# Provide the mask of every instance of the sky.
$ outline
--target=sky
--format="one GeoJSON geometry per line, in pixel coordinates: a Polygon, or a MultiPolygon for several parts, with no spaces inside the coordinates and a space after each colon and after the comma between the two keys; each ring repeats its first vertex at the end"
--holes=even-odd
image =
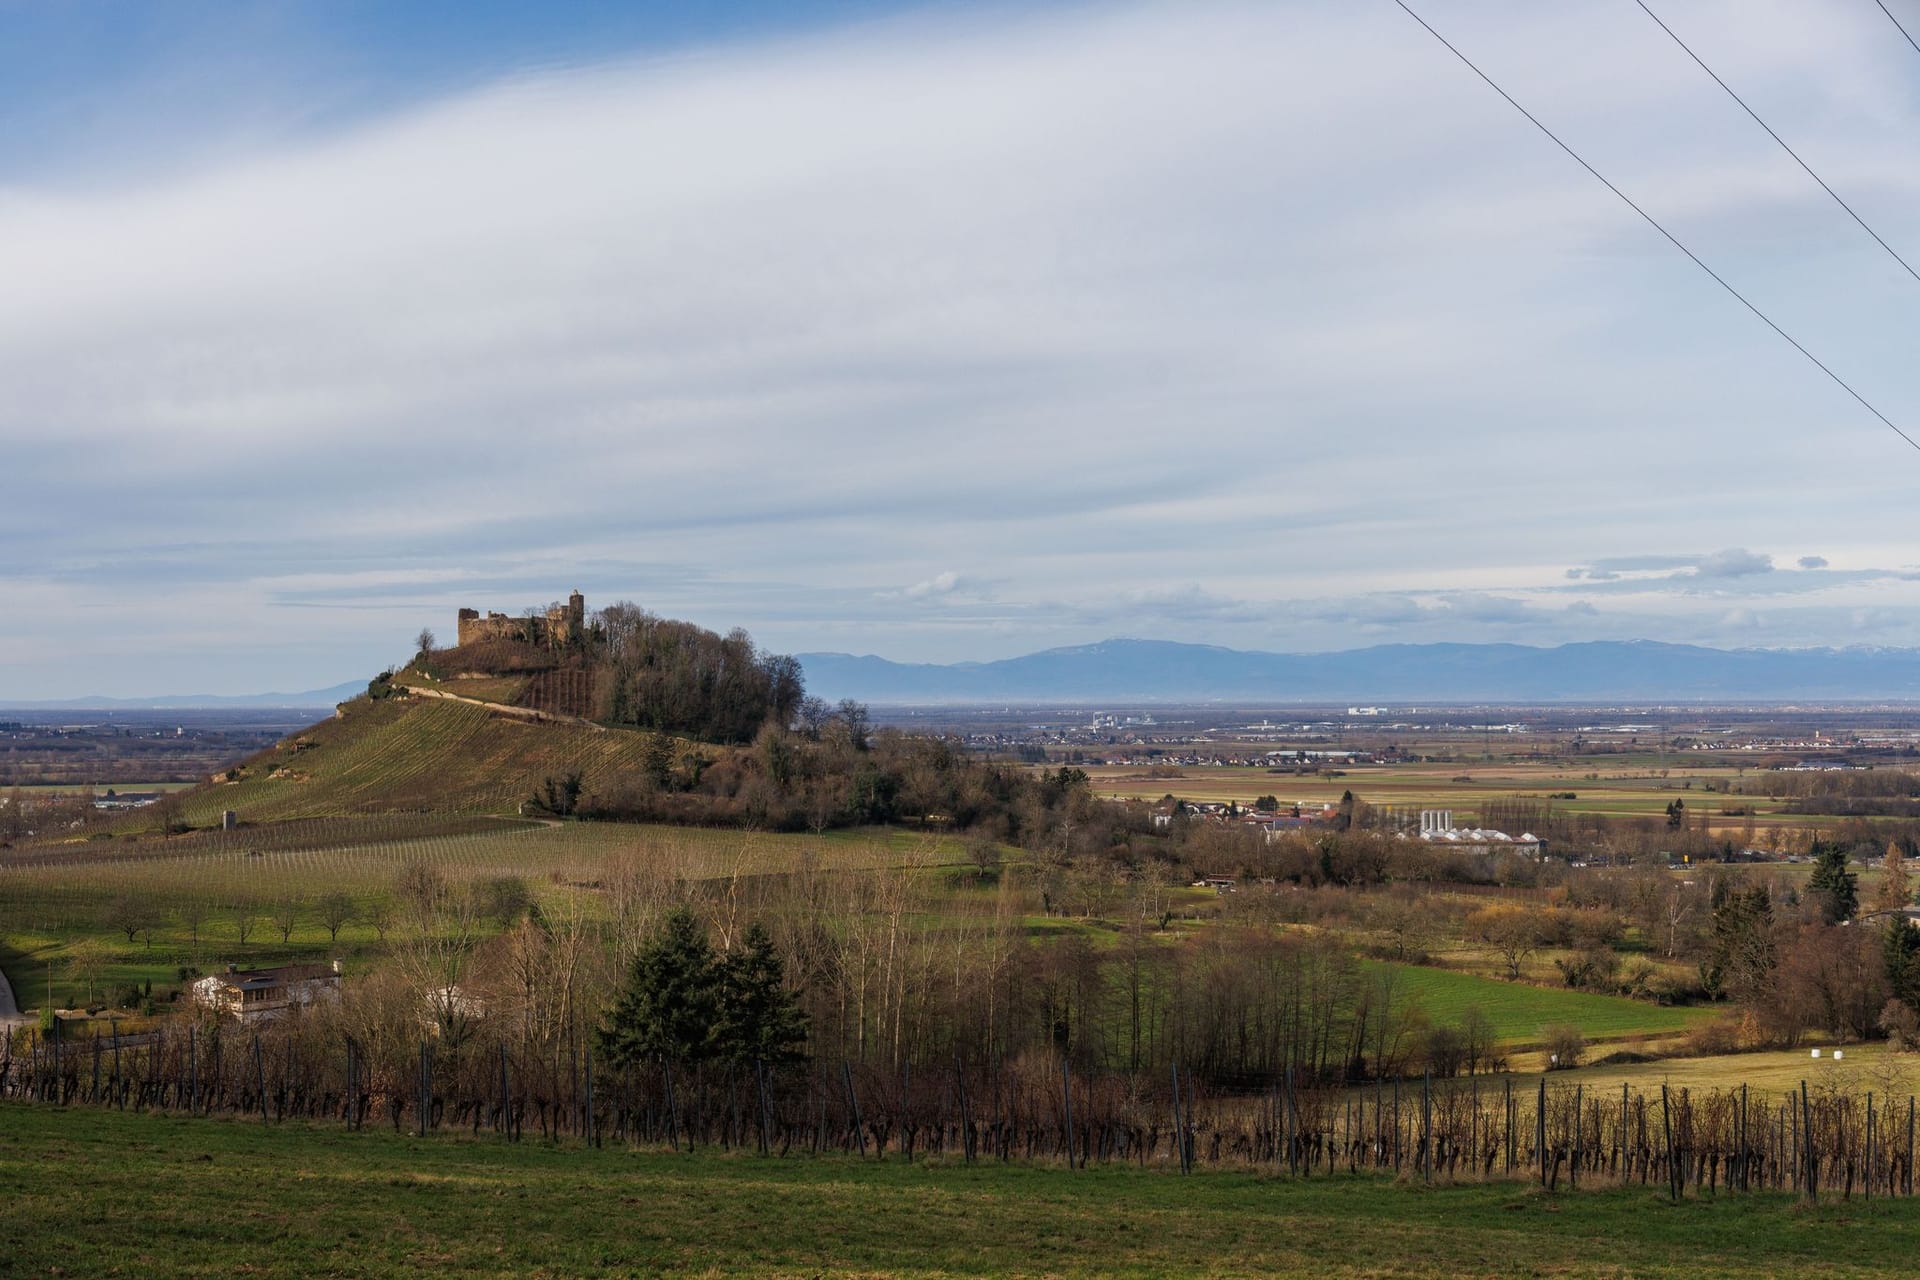
{"type": "MultiPolygon", "coordinates": [[[[1668,244],[1388,0],[1039,4],[87,3],[0,2],[0,699],[303,690],[364,676],[405,655],[423,625],[450,641],[459,606],[517,612],[582,589],[592,607],[622,599],[793,652],[834,650],[916,661],[985,660],[1121,635],[1302,652],[1398,642],[1648,639],[1721,646],[1920,645],[1920,554],[1911,531],[1920,456],[1668,244]]],[[[1409,1],[1497,82],[1894,422],[1920,438],[1920,287],[1631,2],[1409,1]]],[[[1870,0],[1648,0],[1889,244],[1920,263],[1920,56],[1870,0]]],[[[1920,33],[1920,1],[1888,4],[1920,33]]]]}

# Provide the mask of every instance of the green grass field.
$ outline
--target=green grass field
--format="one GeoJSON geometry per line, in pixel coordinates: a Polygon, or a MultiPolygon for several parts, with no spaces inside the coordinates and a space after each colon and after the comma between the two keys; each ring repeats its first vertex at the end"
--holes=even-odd
{"type": "Polygon", "coordinates": [[[1712,1016],[1708,1009],[1660,1006],[1649,1002],[1559,988],[1541,987],[1429,967],[1368,961],[1370,970],[1394,972],[1401,994],[1420,1003],[1434,1023],[1455,1024],[1469,1007],[1477,1006],[1488,1016],[1500,1041],[1520,1045],[1538,1042],[1543,1027],[1556,1023],[1571,1023],[1580,1027],[1590,1041],[1605,1041],[1678,1034],[1712,1016]]]}
{"type": "Polygon", "coordinates": [[[0,1194],[11,1220],[0,1276],[610,1276],[667,1274],[707,1276],[1512,1276],[1613,1277],[1906,1276],[1920,1242],[1920,1215],[1911,1201],[1796,1206],[1780,1194],[1668,1202],[1648,1189],[1548,1195],[1512,1183],[1423,1189],[1360,1176],[1293,1182],[1256,1174],[1203,1170],[1188,1179],[1165,1171],[913,1163],[570,1149],[310,1128],[0,1104],[0,1194]]]}

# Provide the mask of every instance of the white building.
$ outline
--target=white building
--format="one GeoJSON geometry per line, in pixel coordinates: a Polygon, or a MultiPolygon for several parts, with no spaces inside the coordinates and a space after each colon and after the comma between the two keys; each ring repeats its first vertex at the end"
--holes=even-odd
{"type": "Polygon", "coordinates": [[[232,965],[224,972],[199,979],[191,985],[191,998],[200,1005],[244,1021],[269,1020],[324,999],[337,999],[341,980],[340,962],[336,960],[331,965],[307,964],[241,971],[232,965]]]}
{"type": "Polygon", "coordinates": [[[1420,817],[1419,839],[1427,843],[1460,849],[1465,852],[1488,854],[1496,852],[1511,852],[1535,858],[1543,857],[1545,841],[1527,832],[1515,837],[1497,830],[1484,828],[1455,828],[1451,810],[1422,810],[1420,817]]]}

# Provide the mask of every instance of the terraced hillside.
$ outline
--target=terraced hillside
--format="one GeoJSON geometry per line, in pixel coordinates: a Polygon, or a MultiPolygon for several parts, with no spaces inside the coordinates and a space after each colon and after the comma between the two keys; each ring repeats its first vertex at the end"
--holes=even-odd
{"type": "Polygon", "coordinates": [[[198,826],[217,822],[221,810],[231,809],[251,823],[362,813],[399,812],[513,813],[548,778],[579,772],[589,793],[638,768],[649,734],[574,723],[535,723],[479,705],[435,699],[392,698],[378,701],[359,699],[343,704],[340,715],[303,731],[242,764],[236,780],[197,789],[187,800],[186,819],[198,826]]]}

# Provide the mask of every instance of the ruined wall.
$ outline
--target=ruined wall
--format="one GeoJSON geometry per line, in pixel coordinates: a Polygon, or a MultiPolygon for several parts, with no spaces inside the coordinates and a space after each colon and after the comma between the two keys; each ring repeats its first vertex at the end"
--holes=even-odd
{"type": "Polygon", "coordinates": [[[565,604],[552,606],[542,615],[516,617],[492,611],[483,616],[472,608],[460,608],[457,620],[457,644],[462,645],[506,640],[550,647],[563,647],[573,643],[585,635],[585,603],[582,594],[575,590],[565,604]]]}

